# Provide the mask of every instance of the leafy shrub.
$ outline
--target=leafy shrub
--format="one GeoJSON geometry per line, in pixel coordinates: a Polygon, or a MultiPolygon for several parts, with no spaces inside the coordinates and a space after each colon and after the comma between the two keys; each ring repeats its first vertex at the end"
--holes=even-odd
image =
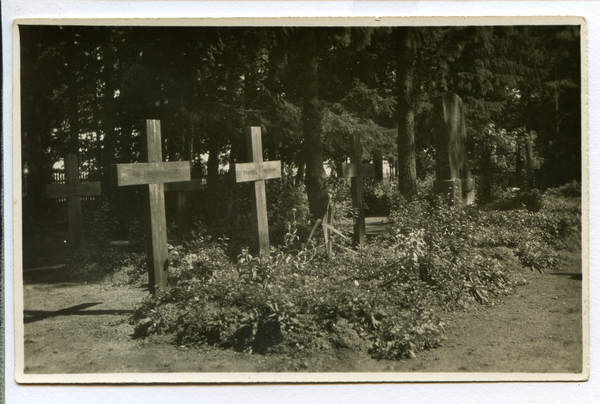
{"type": "Polygon", "coordinates": [[[541,272],[545,269],[552,267],[556,263],[558,255],[555,251],[538,241],[526,241],[518,248],[516,254],[520,259],[523,265],[537,270],[541,272]]]}
{"type": "Polygon", "coordinates": [[[430,313],[416,310],[415,311],[407,312],[387,318],[382,319],[379,326],[378,339],[373,345],[370,351],[375,359],[390,359],[394,360],[410,358],[414,358],[418,352],[435,348],[440,345],[445,325],[430,313]]]}
{"type": "Polygon", "coordinates": [[[90,248],[80,249],[70,255],[67,262],[68,268],[73,273],[73,277],[81,281],[96,281],[110,275],[114,278],[114,275],[119,272],[123,272],[122,281],[117,283],[134,284],[146,273],[146,259],[145,254],[117,250],[104,246],[98,246],[95,248],[90,248]]]}
{"type": "Polygon", "coordinates": [[[103,243],[109,241],[114,233],[116,228],[116,224],[112,217],[109,201],[106,198],[98,197],[92,203],[93,205],[90,210],[86,209],[86,214],[83,215],[84,221],[84,225],[89,228],[91,237],[103,243]]]}
{"type": "MultiPolygon", "coordinates": [[[[336,247],[334,256],[329,260],[320,247],[300,233],[301,224],[295,218],[304,217],[302,201],[296,190],[273,187],[282,195],[274,202],[273,215],[286,224],[277,235],[280,247],[272,247],[270,259],[261,262],[244,246],[233,261],[228,253],[230,240],[226,238],[198,237],[170,248],[169,289],[147,299],[131,318],[137,338],[162,333],[172,334],[175,345],[209,345],[256,353],[278,352],[293,355],[303,352],[341,347],[368,351],[375,358],[394,359],[411,358],[420,351],[440,345],[445,327],[437,315],[440,310],[464,309],[473,304],[490,304],[523,283],[519,271],[526,267],[543,271],[556,263],[556,244],[566,235],[578,233],[580,216],[577,200],[567,201],[562,196],[551,193],[541,195],[541,208],[537,212],[527,209],[502,210],[489,206],[485,208],[452,206],[442,197],[432,197],[408,203],[399,199],[397,209],[391,211],[394,226],[360,251],[352,251],[345,245],[336,247]]],[[[345,194],[347,187],[337,182],[332,188],[334,197],[345,194]]]]}
{"type": "Polygon", "coordinates": [[[530,191],[506,191],[501,196],[487,208],[506,211],[524,208],[533,212],[538,212],[542,207],[542,195],[539,190],[535,189],[530,191]]]}
{"type": "Polygon", "coordinates": [[[546,190],[546,194],[551,196],[569,198],[574,198],[581,197],[581,184],[575,180],[571,182],[559,187],[546,190]]]}

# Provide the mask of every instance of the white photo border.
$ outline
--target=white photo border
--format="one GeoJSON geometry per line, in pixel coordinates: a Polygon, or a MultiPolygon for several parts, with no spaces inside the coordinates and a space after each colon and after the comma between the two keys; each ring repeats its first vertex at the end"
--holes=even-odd
{"type": "MultiPolygon", "coordinates": [[[[313,379],[307,380],[297,376],[307,376],[304,374],[284,374],[280,373],[272,374],[214,374],[216,378],[212,379],[212,374],[201,374],[197,377],[189,374],[182,374],[176,375],[162,374],[157,378],[157,374],[77,375],[56,375],[58,380],[51,380],[45,375],[24,375],[18,371],[18,367],[8,366],[12,358],[8,353],[12,351],[14,359],[14,349],[19,349],[18,342],[19,332],[18,327],[10,330],[15,319],[19,321],[18,315],[13,318],[12,325],[9,319],[17,312],[22,314],[22,308],[18,303],[18,296],[14,295],[7,290],[5,298],[6,326],[7,330],[6,339],[7,343],[6,358],[7,362],[5,382],[7,386],[13,385],[7,392],[16,391],[22,391],[26,386],[14,384],[13,375],[19,378],[19,382],[30,383],[108,383],[112,384],[123,383],[168,383],[172,382],[201,383],[297,383],[315,382],[320,383],[345,382],[376,382],[437,381],[433,379],[424,379],[422,375],[408,374],[360,374],[356,379],[342,379],[341,376],[347,377],[347,374],[319,374],[318,380],[313,379]],[[174,376],[173,381],[161,377],[166,376],[174,376]],[[259,375],[255,379],[253,375],[259,375]],[[9,347],[12,341],[13,346],[9,347]],[[17,344],[13,345],[16,339],[17,344]],[[398,379],[393,376],[400,376],[398,379]]],[[[6,223],[5,228],[6,237],[5,252],[6,256],[5,267],[5,284],[9,288],[15,280],[15,290],[18,290],[20,276],[13,276],[20,273],[20,258],[12,253],[12,242],[21,238],[16,235],[19,229],[18,216],[15,212],[20,212],[20,203],[19,198],[13,198],[12,195],[20,195],[19,185],[20,176],[16,176],[19,180],[13,183],[15,187],[11,189],[10,184],[13,180],[11,171],[17,166],[20,153],[12,152],[14,150],[20,150],[20,135],[11,137],[11,133],[18,133],[18,119],[14,119],[11,126],[7,124],[13,116],[10,111],[18,99],[18,90],[12,94],[13,98],[7,103],[7,94],[11,94],[11,87],[14,83],[9,76],[7,81],[7,74],[10,70],[4,69],[5,73],[3,78],[5,91],[3,95],[4,107],[4,161],[5,166],[4,177],[6,218],[13,219],[14,223],[6,223]],[[11,241],[10,230],[14,236],[11,241]],[[13,267],[15,272],[9,274],[13,267]]],[[[582,23],[582,42],[584,48],[582,54],[582,67],[584,71],[582,83],[587,83],[587,66],[585,62],[592,54],[591,48],[586,55],[586,48],[585,32],[586,22],[579,17],[562,16],[558,17],[530,17],[524,16],[502,17],[493,17],[477,16],[468,18],[460,17],[451,17],[443,19],[450,25],[513,25],[527,20],[527,24],[548,24],[551,19],[561,24],[567,24],[582,23]]],[[[16,24],[61,24],[70,23],[88,25],[148,25],[150,21],[154,25],[178,25],[183,22],[192,20],[156,18],[152,19],[130,18],[123,19],[118,16],[114,19],[109,20],[89,19],[77,19],[47,18],[45,16],[41,18],[11,19],[12,41],[16,40],[16,24]]],[[[436,374],[442,378],[436,380],[465,382],[470,381],[537,381],[541,380],[550,381],[573,380],[572,375],[567,376],[563,375],[534,375],[494,374],[491,378],[484,374],[436,374]]],[[[333,25],[387,25],[387,23],[396,19],[390,16],[380,17],[350,17],[326,19],[333,25]]],[[[290,19],[278,17],[267,19],[254,18],[250,19],[235,19],[245,25],[282,25],[290,19]]],[[[3,23],[4,67],[10,60],[11,66],[19,66],[12,63],[12,57],[18,57],[13,51],[15,42],[10,43],[8,50],[6,45],[7,41],[5,15],[3,15],[3,23]]],[[[439,23],[439,19],[428,16],[422,18],[404,17],[403,21],[411,25],[447,25],[439,23]]],[[[322,25],[323,19],[311,17],[305,18],[293,18],[293,25],[322,25]]],[[[582,110],[585,115],[582,124],[582,128],[591,127],[593,119],[587,120],[588,103],[586,89],[582,88],[583,106],[582,110]]],[[[592,139],[584,138],[583,146],[586,150],[582,150],[584,172],[583,179],[588,177],[587,165],[587,146],[592,147],[592,139]]],[[[225,25],[234,20],[220,18],[214,19],[202,18],[201,23],[206,24],[225,25]]],[[[593,312],[593,303],[588,295],[587,301],[592,303],[588,306],[593,312]]],[[[268,2],[266,3],[289,4],[298,2],[268,2]]],[[[434,3],[432,2],[416,2],[419,7],[424,3],[434,3]]],[[[503,2],[488,2],[491,7],[496,3],[505,3],[503,2]]],[[[408,8],[414,2],[406,2],[408,8]]],[[[595,188],[590,183],[590,192],[595,188]]],[[[584,299],[586,293],[588,289],[584,287],[584,299]]],[[[71,6],[73,2],[62,2],[57,3],[67,3],[71,6]]],[[[89,1],[90,5],[100,3],[89,1]]],[[[336,4],[345,4],[348,2],[337,2],[336,4]]],[[[247,2],[230,2],[237,4],[247,2]]],[[[592,282],[586,285],[591,288],[592,282]]],[[[256,388],[267,389],[267,386],[256,388]]],[[[226,3],[224,2],[210,2],[214,3],[226,3]]],[[[31,3],[43,3],[39,1],[31,3]]],[[[579,14],[585,17],[585,13],[579,14]]],[[[365,3],[375,3],[373,2],[361,2],[365,3]]],[[[26,390],[31,392],[31,388],[26,390]]]]}

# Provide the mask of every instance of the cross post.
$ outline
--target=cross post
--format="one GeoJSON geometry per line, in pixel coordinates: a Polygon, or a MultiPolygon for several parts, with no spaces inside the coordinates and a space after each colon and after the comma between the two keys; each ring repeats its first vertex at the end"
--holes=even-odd
{"type": "Polygon", "coordinates": [[[89,182],[79,183],[79,172],[78,159],[76,155],[67,155],[64,160],[65,174],[65,184],[52,184],[46,185],[46,197],[56,199],[63,198],[67,198],[68,208],[69,238],[69,247],[74,251],[84,245],[83,234],[81,200],[81,196],[91,196],[100,195],[101,191],[100,182],[89,182]]]}
{"type": "Polygon", "coordinates": [[[330,227],[333,226],[334,210],[334,206],[330,198],[328,204],[327,209],[322,221],[323,225],[323,228],[325,247],[327,255],[330,259],[333,257],[333,243],[329,235],[330,227]]]}
{"type": "Polygon", "coordinates": [[[248,158],[250,162],[247,163],[235,164],[235,173],[236,183],[245,182],[253,182],[252,193],[252,216],[255,226],[254,230],[258,244],[261,261],[268,257],[270,252],[265,187],[265,180],[281,177],[281,161],[263,161],[261,131],[261,127],[248,127],[246,131],[248,158]]]}
{"type": "Polygon", "coordinates": [[[160,120],[144,120],[142,124],[142,158],[148,161],[143,163],[121,164],[116,164],[117,186],[147,185],[148,189],[147,208],[147,226],[149,234],[147,253],[150,293],[155,294],[158,288],[167,290],[168,249],[167,244],[167,231],[164,196],[164,184],[169,182],[190,181],[191,173],[190,163],[186,161],[170,162],[162,162],[162,156],[160,120]]]}
{"type": "Polygon", "coordinates": [[[360,247],[364,246],[366,242],[365,217],[364,208],[364,177],[374,177],[374,166],[371,164],[365,164],[361,163],[362,157],[362,147],[359,134],[356,133],[349,138],[350,142],[351,159],[351,163],[343,163],[338,168],[338,176],[342,178],[351,178],[351,187],[353,206],[357,211],[357,215],[356,222],[354,226],[354,243],[360,247]]]}

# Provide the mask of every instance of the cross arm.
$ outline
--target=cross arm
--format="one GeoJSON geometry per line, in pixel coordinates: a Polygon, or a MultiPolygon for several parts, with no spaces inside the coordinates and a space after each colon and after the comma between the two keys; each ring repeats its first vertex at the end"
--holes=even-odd
{"type": "Polygon", "coordinates": [[[82,182],[80,183],[54,184],[46,185],[46,197],[55,199],[60,198],[67,198],[73,196],[93,196],[101,194],[100,182],[82,182]]]}
{"type": "Polygon", "coordinates": [[[235,179],[236,183],[270,179],[281,177],[281,161],[266,161],[268,162],[246,163],[235,164],[235,179]]]}
{"type": "Polygon", "coordinates": [[[178,162],[143,163],[123,164],[116,164],[117,183],[119,186],[142,185],[183,181],[190,181],[191,177],[191,171],[190,162],[186,161],[178,162]]]}

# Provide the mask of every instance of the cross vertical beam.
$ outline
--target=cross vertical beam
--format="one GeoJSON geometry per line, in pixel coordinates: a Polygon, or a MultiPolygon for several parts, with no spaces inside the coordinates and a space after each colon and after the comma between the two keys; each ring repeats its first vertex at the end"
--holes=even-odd
{"type": "MultiPolygon", "coordinates": [[[[81,195],[74,194],[68,198],[68,216],[70,243],[74,249],[76,249],[83,245],[83,229],[81,203],[81,195]]],[[[68,184],[75,184],[79,182],[78,158],[74,155],[65,156],[65,182],[68,184]]]]}
{"type": "Polygon", "coordinates": [[[247,146],[249,163],[235,164],[235,170],[236,182],[253,182],[252,193],[252,217],[255,225],[254,230],[256,238],[258,242],[258,247],[261,260],[263,260],[269,256],[270,251],[268,227],[265,185],[265,179],[281,178],[281,161],[275,161],[264,162],[260,127],[248,127],[246,131],[247,146]]]}
{"type": "Polygon", "coordinates": [[[148,189],[147,208],[147,227],[149,235],[147,247],[147,255],[150,291],[153,295],[158,288],[167,289],[168,250],[167,245],[167,231],[164,196],[164,182],[190,181],[191,171],[189,162],[162,162],[162,145],[160,125],[160,120],[144,120],[142,124],[142,156],[148,163],[122,164],[116,165],[118,186],[141,185],[147,185],[148,189]]]}
{"type": "Polygon", "coordinates": [[[355,133],[349,138],[350,144],[351,164],[344,163],[339,167],[338,176],[344,178],[351,178],[351,188],[353,207],[357,212],[357,216],[354,228],[354,240],[355,244],[362,248],[366,243],[365,217],[364,208],[364,177],[374,177],[374,166],[371,164],[362,164],[362,146],[360,140],[359,133],[355,133]]]}
{"type": "Polygon", "coordinates": [[[100,195],[101,191],[99,182],[95,182],[79,183],[79,172],[78,159],[76,155],[68,155],[64,157],[65,177],[65,184],[51,184],[46,186],[46,198],[67,198],[68,208],[69,240],[69,247],[74,251],[84,245],[82,219],[81,200],[81,196],[89,196],[100,195]]]}
{"type": "MultiPolygon", "coordinates": [[[[164,183],[148,183],[148,200],[147,210],[149,213],[147,225],[150,231],[150,239],[147,245],[148,263],[151,278],[150,285],[152,294],[156,292],[156,286],[163,288],[167,287],[166,276],[166,271],[168,268],[168,258],[167,235],[166,217],[164,195],[164,183]]],[[[143,145],[142,149],[146,154],[148,163],[162,163],[162,145],[160,121],[156,120],[147,120],[143,127],[145,133],[142,134],[143,145]]]]}
{"type": "Polygon", "coordinates": [[[325,247],[327,255],[330,259],[333,257],[333,243],[329,235],[329,230],[330,226],[333,226],[334,210],[334,206],[330,198],[328,204],[327,209],[325,214],[323,218],[323,228],[325,247]]]}

